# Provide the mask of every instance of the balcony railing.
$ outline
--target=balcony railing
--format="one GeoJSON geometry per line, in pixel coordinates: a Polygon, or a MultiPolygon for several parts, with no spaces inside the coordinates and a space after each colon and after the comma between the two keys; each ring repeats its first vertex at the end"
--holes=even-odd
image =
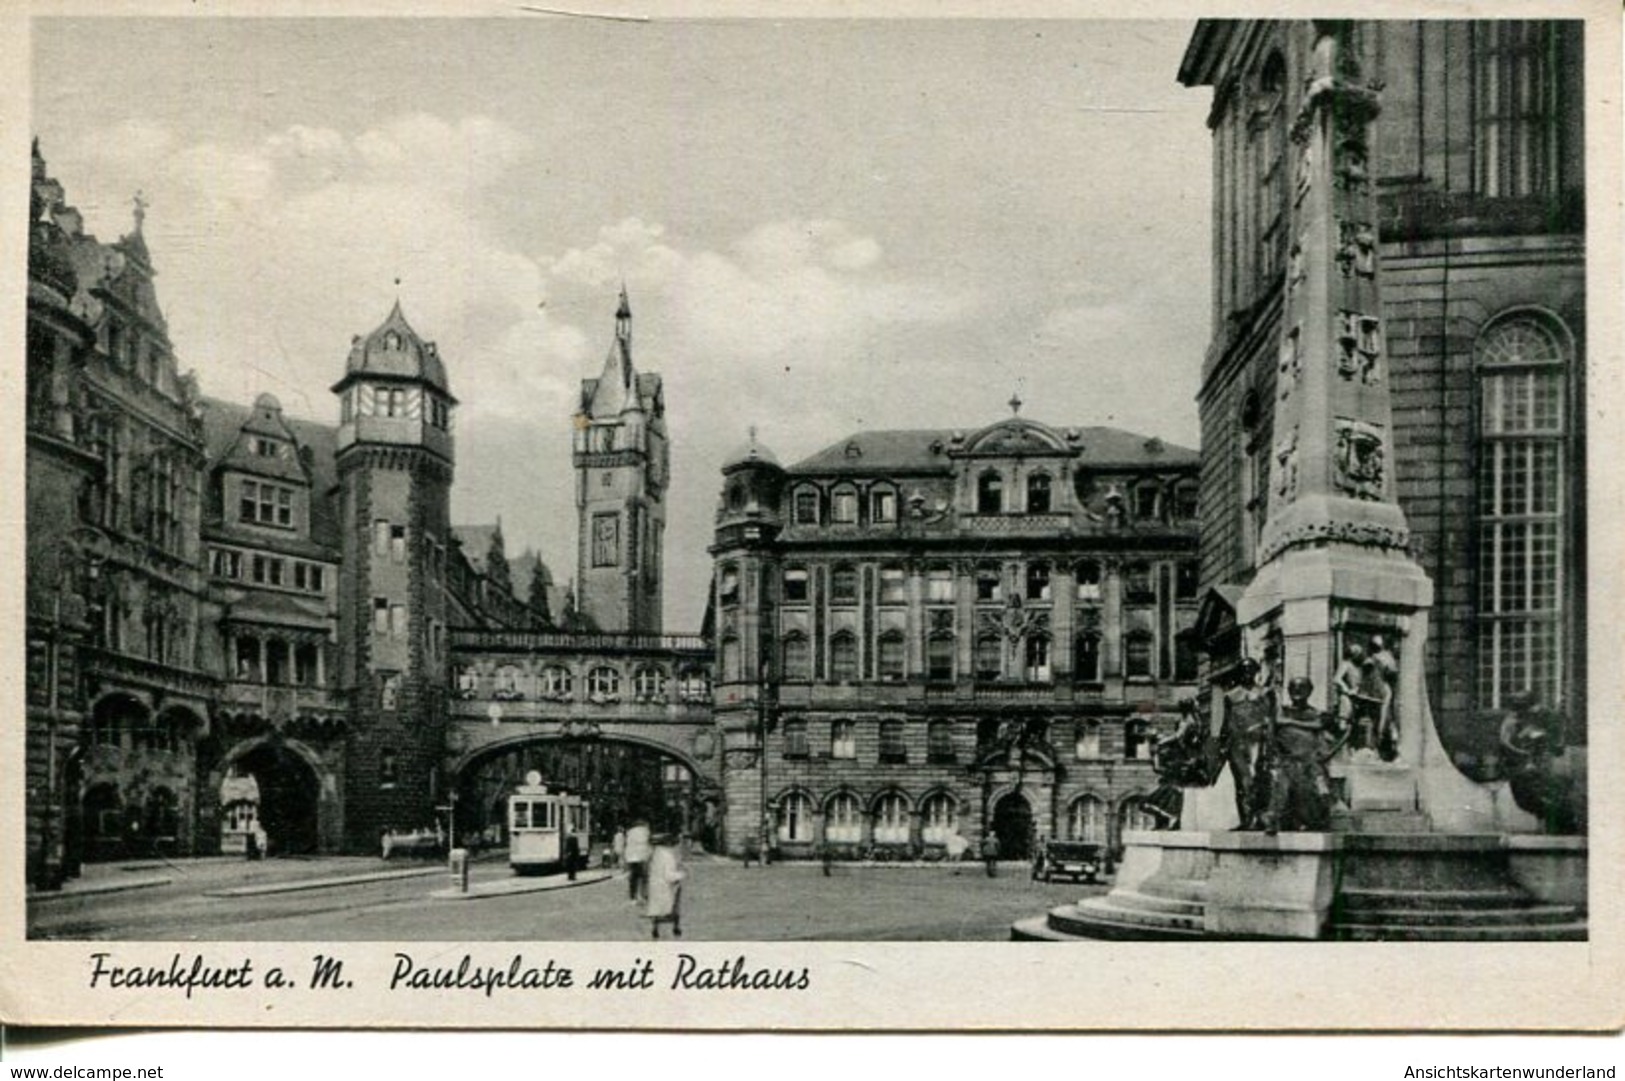
{"type": "Polygon", "coordinates": [[[339,694],[324,687],[266,684],[233,680],[222,687],[220,705],[227,709],[251,710],[270,718],[287,718],[298,714],[324,712],[340,709],[344,705],[339,694]]]}

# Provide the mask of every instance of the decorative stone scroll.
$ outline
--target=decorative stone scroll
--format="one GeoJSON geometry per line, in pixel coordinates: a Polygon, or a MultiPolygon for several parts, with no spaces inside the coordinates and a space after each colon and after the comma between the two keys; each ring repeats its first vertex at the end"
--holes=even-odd
{"type": "Polygon", "coordinates": [[[1384,434],[1381,427],[1364,421],[1340,417],[1335,419],[1334,482],[1339,489],[1358,499],[1381,500],[1383,493],[1385,462],[1384,434]]]}

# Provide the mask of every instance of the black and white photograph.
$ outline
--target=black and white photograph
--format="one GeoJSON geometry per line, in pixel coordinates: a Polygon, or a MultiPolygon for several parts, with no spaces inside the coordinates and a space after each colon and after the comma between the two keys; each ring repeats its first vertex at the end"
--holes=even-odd
{"type": "Polygon", "coordinates": [[[1377,1027],[1618,1027],[1617,843],[1603,824],[1619,749],[1610,594],[1619,570],[1601,464],[1600,358],[1618,361],[1618,10],[1582,3],[1520,17],[1384,9],[1377,18],[1239,18],[1190,8],[1141,16],[803,17],[624,11],[168,17],[35,12],[25,26],[26,122],[4,145],[29,157],[27,234],[8,225],[17,323],[6,555],[20,589],[8,612],[8,947],[0,1001],[22,1020],[92,1023],[199,1008],[242,1024],[593,1025],[590,995],[641,1002],[611,1025],[799,1026],[1212,1027],[1347,962],[1377,1027]],[[1252,1003],[1190,975],[1193,958],[1272,958],[1286,976],[1252,1003]],[[1568,975],[1570,1014],[1529,989],[1568,975]],[[31,1004],[21,960],[51,988],[31,1004]],[[1068,1013],[1078,993],[1115,1006],[1068,1013]]]}

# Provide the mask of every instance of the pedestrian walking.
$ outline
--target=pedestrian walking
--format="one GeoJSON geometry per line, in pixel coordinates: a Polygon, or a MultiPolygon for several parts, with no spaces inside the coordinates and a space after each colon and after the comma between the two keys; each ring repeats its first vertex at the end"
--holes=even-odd
{"type": "Polygon", "coordinates": [[[578,868],[581,862],[581,847],[579,838],[576,834],[572,833],[566,836],[564,843],[564,860],[568,881],[575,881],[578,868]]]}
{"type": "Polygon", "coordinates": [[[987,877],[992,878],[997,876],[997,863],[1000,853],[1000,844],[996,833],[990,830],[983,837],[981,845],[981,852],[985,864],[987,877]]]}
{"type": "Polygon", "coordinates": [[[651,920],[651,938],[660,939],[660,925],[665,922],[671,923],[674,936],[682,937],[680,907],[682,887],[687,872],[684,866],[681,840],[664,834],[655,842],[648,865],[646,915],[651,920]]]}
{"type": "Polygon", "coordinates": [[[624,855],[628,871],[629,901],[633,903],[647,900],[649,863],[652,853],[650,829],[646,820],[638,819],[626,833],[624,855]]]}
{"type": "Polygon", "coordinates": [[[618,868],[623,861],[626,847],[626,832],[624,828],[618,826],[613,835],[611,845],[611,868],[618,868]]]}

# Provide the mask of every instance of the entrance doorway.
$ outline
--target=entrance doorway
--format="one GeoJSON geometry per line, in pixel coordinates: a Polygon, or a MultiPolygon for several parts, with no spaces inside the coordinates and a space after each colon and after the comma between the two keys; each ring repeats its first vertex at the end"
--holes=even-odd
{"type": "Polygon", "coordinates": [[[1026,860],[1032,857],[1033,812],[1026,798],[1019,792],[1009,792],[995,804],[992,827],[999,841],[1000,857],[1007,860],[1026,860]]]}
{"type": "Polygon", "coordinates": [[[314,770],[300,755],[280,743],[266,742],[255,747],[236,760],[240,768],[254,777],[259,789],[258,821],[266,836],[268,855],[276,856],[315,853],[318,849],[318,810],[319,782],[314,770]]]}

